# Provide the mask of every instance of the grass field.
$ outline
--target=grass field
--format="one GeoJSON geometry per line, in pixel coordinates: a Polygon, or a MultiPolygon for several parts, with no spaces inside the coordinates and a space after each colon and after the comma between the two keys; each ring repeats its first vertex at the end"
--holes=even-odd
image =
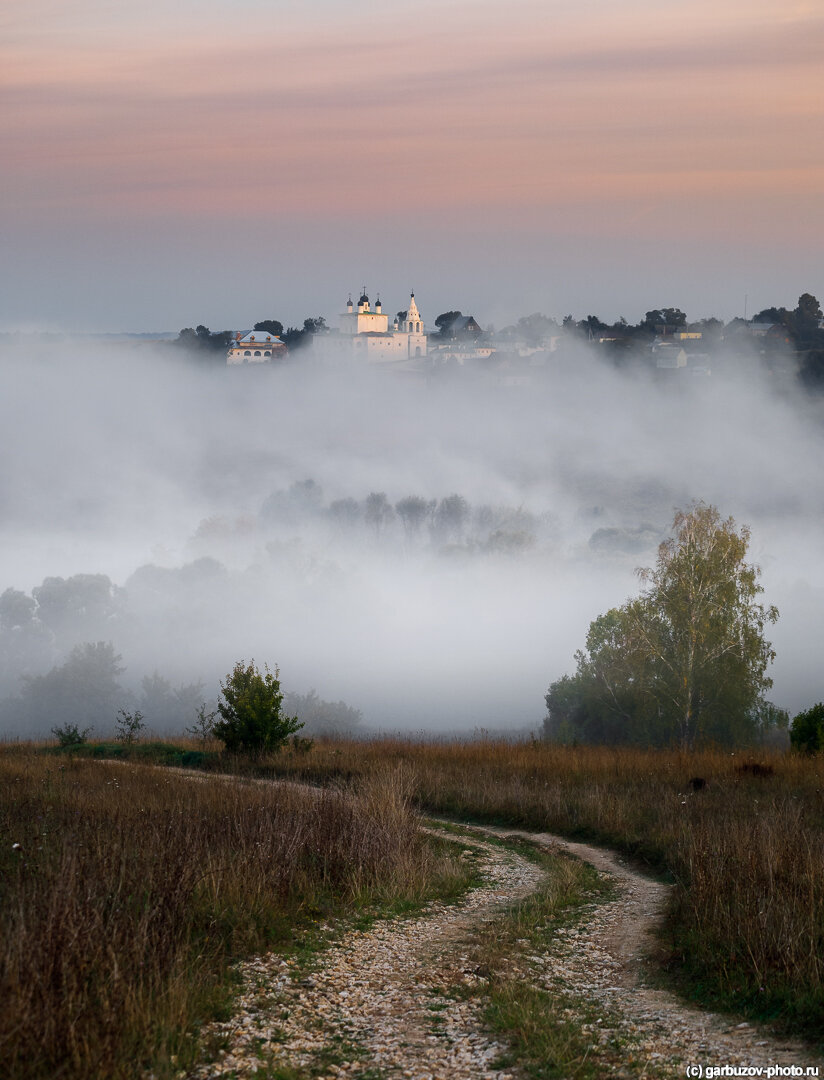
{"type": "Polygon", "coordinates": [[[788,1029],[820,1041],[824,1030],[824,758],[782,753],[673,752],[558,747],[536,742],[514,744],[487,741],[438,743],[398,739],[318,743],[305,758],[283,756],[270,760],[268,772],[320,782],[357,783],[393,762],[403,762],[413,773],[417,798],[424,811],[557,832],[614,846],[675,882],[675,890],[664,943],[669,974],[685,993],[704,1003],[778,1021],[788,1029]]]}
{"type": "Polygon", "coordinates": [[[231,960],[267,948],[290,949],[321,920],[394,910],[433,895],[454,896],[468,883],[468,871],[447,845],[422,836],[403,770],[376,770],[355,796],[252,783],[227,783],[215,777],[187,777],[164,769],[38,753],[33,748],[7,747],[0,751],[0,1071],[5,1080],[118,1080],[150,1068],[159,1080],[195,1059],[198,1027],[227,1006],[231,996],[231,960]]]}
{"type": "MultiPolygon", "coordinates": [[[[311,748],[248,761],[184,744],[164,749],[138,744],[121,763],[15,745],[0,749],[0,994],[0,1059],[8,1079],[117,1080],[149,1067],[162,1080],[196,1058],[198,1026],[229,1006],[232,959],[270,948],[289,949],[319,922],[412,905],[427,897],[457,895],[468,884],[467,866],[419,830],[420,812],[554,831],[615,847],[676,883],[663,945],[665,969],[685,993],[702,1002],[773,1020],[820,1043],[824,1024],[824,761],[823,757],[560,748],[541,743],[382,741],[319,741],[311,748]],[[309,781],[322,791],[254,783],[267,775],[309,781]],[[194,777],[138,762],[179,763],[185,760],[206,770],[194,777]],[[228,783],[215,772],[233,772],[248,782],[228,783]]],[[[521,1008],[511,987],[500,1009],[521,1008]]]]}

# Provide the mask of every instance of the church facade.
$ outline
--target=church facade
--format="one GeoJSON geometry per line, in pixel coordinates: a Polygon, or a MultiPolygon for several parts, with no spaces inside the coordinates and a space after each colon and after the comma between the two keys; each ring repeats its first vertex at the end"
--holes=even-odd
{"type": "Polygon", "coordinates": [[[351,298],[347,301],[346,311],[340,315],[339,342],[352,348],[353,355],[371,363],[403,361],[424,357],[427,353],[427,337],[413,291],[410,297],[408,310],[397,314],[390,327],[388,314],[383,312],[381,301],[377,299],[374,310],[364,288],[356,308],[351,298]]]}

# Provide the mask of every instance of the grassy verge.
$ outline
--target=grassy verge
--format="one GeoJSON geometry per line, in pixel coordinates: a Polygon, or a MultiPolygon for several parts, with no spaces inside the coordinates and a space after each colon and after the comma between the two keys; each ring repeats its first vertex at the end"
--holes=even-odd
{"type": "Polygon", "coordinates": [[[422,809],[469,819],[550,831],[611,846],[669,877],[676,885],[665,937],[669,974],[685,995],[703,1004],[774,1022],[785,1030],[820,1041],[824,1017],[824,754],[811,759],[789,754],[698,753],[555,747],[536,742],[516,745],[495,742],[435,743],[388,740],[319,743],[302,759],[287,754],[259,765],[271,774],[322,782],[346,780],[355,785],[389,762],[402,762],[414,773],[417,798],[422,809]]]}
{"type": "Polygon", "coordinates": [[[191,1033],[229,1008],[233,991],[231,963],[238,958],[270,948],[308,951],[319,924],[338,917],[397,910],[435,895],[453,895],[467,883],[467,868],[445,848],[423,838],[402,769],[377,770],[352,797],[334,791],[304,792],[288,787],[208,782],[153,768],[130,768],[71,755],[60,759],[17,746],[0,750],[0,997],[0,1057],[7,1080],[118,1080],[149,1069],[160,1080],[195,1062],[199,1045],[191,1033]]]}

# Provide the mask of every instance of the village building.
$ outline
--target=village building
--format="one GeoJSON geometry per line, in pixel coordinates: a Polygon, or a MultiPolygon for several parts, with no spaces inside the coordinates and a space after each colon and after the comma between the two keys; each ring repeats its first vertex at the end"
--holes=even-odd
{"type": "Polygon", "coordinates": [[[228,350],[227,357],[227,365],[250,363],[269,363],[277,359],[285,357],[287,353],[287,347],[280,337],[264,331],[253,331],[244,334],[240,331],[236,332],[234,339],[228,350]]]}

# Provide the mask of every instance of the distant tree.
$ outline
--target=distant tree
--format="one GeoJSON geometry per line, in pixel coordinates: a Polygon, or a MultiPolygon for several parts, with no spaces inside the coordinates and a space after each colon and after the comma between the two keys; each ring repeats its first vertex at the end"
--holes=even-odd
{"type": "Polygon", "coordinates": [[[797,714],[793,719],[790,731],[790,741],[793,749],[806,753],[814,753],[824,751],[824,703],[820,702],[808,709],[797,714]]]}
{"type": "Polygon", "coordinates": [[[178,347],[216,361],[223,361],[225,353],[233,339],[232,332],[227,330],[212,333],[207,326],[200,324],[194,330],[190,327],[182,329],[173,344],[178,347]]]}
{"type": "Polygon", "coordinates": [[[709,317],[692,322],[687,325],[686,329],[692,332],[700,332],[705,339],[711,339],[718,338],[723,331],[724,325],[720,319],[713,317],[709,317]]]}
{"type": "Polygon", "coordinates": [[[684,312],[677,308],[665,308],[661,310],[665,318],[666,325],[672,327],[679,328],[686,326],[687,318],[684,312]]]}
{"type": "Polygon", "coordinates": [[[381,492],[372,492],[366,497],[364,519],[374,530],[377,538],[393,516],[393,509],[385,493],[381,492]]]}
{"type": "Polygon", "coordinates": [[[8,588],[0,595],[0,630],[18,631],[29,627],[33,623],[36,606],[35,600],[19,590],[8,588]]]}
{"type": "Polygon", "coordinates": [[[607,329],[607,324],[603,323],[596,315],[589,315],[578,324],[580,329],[592,335],[598,334],[607,329]]]}
{"type": "Polygon", "coordinates": [[[312,736],[350,736],[356,733],[362,722],[362,713],[342,701],[332,702],[321,699],[313,688],[306,695],[288,691],[284,696],[283,707],[301,721],[306,734],[312,736]]]}
{"type": "Polygon", "coordinates": [[[264,521],[276,524],[293,525],[320,513],[323,499],[323,488],[312,477],[293,483],[287,491],[274,491],[264,501],[261,507],[260,516],[264,521]]]}
{"type": "Polygon", "coordinates": [[[8,588],[0,596],[0,688],[7,693],[16,692],[21,674],[45,670],[55,660],[55,636],[36,616],[36,601],[18,589],[8,588]]]}
{"type": "Polygon", "coordinates": [[[824,387],[824,348],[806,350],[801,360],[799,371],[799,375],[802,382],[808,389],[819,391],[824,387]]]}
{"type": "Polygon", "coordinates": [[[470,509],[466,500],[460,494],[453,494],[439,501],[434,516],[434,529],[440,540],[460,540],[470,509]]]}
{"type": "Polygon", "coordinates": [[[686,316],[679,308],[670,308],[656,309],[646,312],[644,319],[639,325],[639,329],[652,333],[658,333],[665,329],[679,328],[685,326],[687,321],[686,316]]]}
{"type": "Polygon", "coordinates": [[[304,330],[296,327],[288,327],[280,336],[291,352],[292,351],[299,348],[306,343],[307,336],[304,330]]]}
{"type": "Polygon", "coordinates": [[[123,594],[105,574],[77,574],[68,578],[48,577],[31,591],[37,606],[36,611],[38,621],[60,640],[67,642],[81,638],[88,639],[111,629],[113,621],[122,614],[123,594]]]}
{"type": "Polygon", "coordinates": [[[262,332],[271,334],[280,337],[284,331],[283,325],[280,321],[272,319],[266,319],[254,324],[253,330],[257,332],[262,332]]]}
{"type": "Polygon", "coordinates": [[[302,328],[289,327],[279,335],[290,351],[295,351],[310,345],[315,334],[325,332],[328,328],[324,317],[320,316],[305,319],[302,328]]]}
{"type": "Polygon", "coordinates": [[[150,676],[144,676],[140,683],[142,691],[139,703],[141,713],[156,725],[162,725],[167,731],[180,731],[194,715],[203,695],[203,684],[199,681],[174,687],[170,681],[156,671],[150,676]]]}
{"type": "Polygon", "coordinates": [[[427,519],[431,517],[435,504],[419,496],[410,495],[400,500],[395,505],[395,510],[402,522],[406,536],[410,539],[417,536],[427,519]]]}
{"type": "Polygon", "coordinates": [[[350,497],[336,500],[330,503],[327,512],[329,518],[339,526],[347,528],[351,528],[360,520],[361,514],[361,509],[357,501],[350,497]]]}
{"type": "Polygon", "coordinates": [[[490,533],[482,549],[491,554],[512,556],[519,555],[535,546],[536,538],[534,534],[526,530],[498,529],[490,533]]]}
{"type": "Polygon", "coordinates": [[[577,322],[571,314],[568,314],[563,317],[562,326],[565,331],[569,332],[577,329],[577,322]]]}
{"type": "Polygon", "coordinates": [[[820,321],[824,316],[819,302],[816,297],[808,293],[804,293],[799,298],[797,306],[794,313],[797,322],[804,323],[817,326],[820,321]]]}
{"type": "Polygon", "coordinates": [[[303,328],[305,333],[311,335],[326,331],[328,328],[324,317],[318,317],[305,319],[303,328]]]}
{"type": "Polygon", "coordinates": [[[790,318],[790,324],[797,348],[803,350],[824,349],[824,333],[821,329],[822,313],[821,307],[816,297],[808,293],[800,295],[797,305],[790,318]]]}
{"type": "Polygon", "coordinates": [[[253,662],[238,661],[221,686],[222,701],[217,702],[221,720],[214,724],[214,735],[223,741],[228,751],[258,753],[278,750],[289,736],[301,729],[303,725],[297,718],[285,715],[282,711],[283,698],[277,667],[273,674],[266,665],[261,673],[253,662]]]}
{"type": "Polygon", "coordinates": [[[99,728],[110,726],[124,695],[118,680],[124,669],[120,665],[121,657],[115,653],[113,644],[102,642],[84,643],[74,648],[64,662],[42,675],[23,677],[21,694],[15,710],[24,725],[36,730],[44,730],[55,724],[61,726],[74,725],[81,729],[90,723],[99,728]]]}
{"type": "Polygon", "coordinates": [[[457,319],[462,318],[462,312],[458,310],[444,312],[435,318],[435,325],[438,329],[442,337],[447,337],[451,336],[452,325],[457,319]]]}
{"type": "Polygon", "coordinates": [[[763,309],[753,316],[752,321],[758,323],[778,323],[787,325],[789,313],[785,307],[776,307],[774,306],[763,309]]]}
{"type": "Polygon", "coordinates": [[[555,320],[539,313],[534,313],[528,316],[521,317],[516,324],[516,331],[526,344],[533,347],[539,347],[552,334],[558,332],[558,325],[555,320]]]}

